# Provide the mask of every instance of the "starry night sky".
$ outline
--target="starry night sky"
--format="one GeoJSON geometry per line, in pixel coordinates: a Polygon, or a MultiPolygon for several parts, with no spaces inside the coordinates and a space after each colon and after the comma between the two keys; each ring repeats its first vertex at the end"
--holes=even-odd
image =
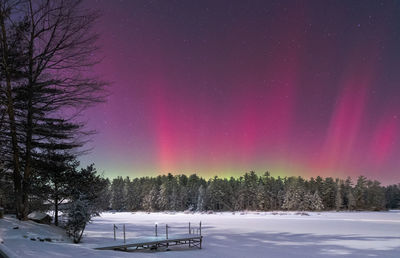
{"type": "Polygon", "coordinates": [[[152,176],[169,172],[190,174],[195,172],[205,177],[218,176],[237,176],[251,170],[262,173],[268,170],[275,176],[300,175],[306,177],[317,175],[339,177],[364,175],[388,183],[399,183],[400,176],[400,1],[291,1],[234,1],[230,0],[174,1],[161,0],[157,1],[85,1],[87,7],[100,9],[103,15],[94,28],[100,35],[103,61],[94,70],[111,83],[111,94],[107,102],[85,112],[89,128],[99,131],[91,145],[95,149],[81,160],[84,164],[92,162],[108,176],[152,176]]]}

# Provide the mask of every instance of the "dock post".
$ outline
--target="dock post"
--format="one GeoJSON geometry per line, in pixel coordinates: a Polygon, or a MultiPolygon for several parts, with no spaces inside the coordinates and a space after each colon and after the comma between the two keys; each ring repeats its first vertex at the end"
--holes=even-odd
{"type": "Polygon", "coordinates": [[[202,225],[201,220],[199,225],[200,237],[200,249],[202,249],[202,232],[201,234],[202,225]]]}
{"type": "Polygon", "coordinates": [[[189,221],[189,234],[191,234],[191,223],[189,221]]]}
{"type": "Polygon", "coordinates": [[[123,231],[124,241],[124,245],[126,242],[126,237],[125,228],[125,224],[123,224],[123,231]]]}
{"type": "Polygon", "coordinates": [[[114,236],[114,240],[116,240],[116,228],[117,228],[115,224],[113,226],[114,236]]]}
{"type": "Polygon", "coordinates": [[[158,223],[155,223],[155,235],[157,238],[158,234],[157,230],[158,228],[158,223]]]}
{"type": "Polygon", "coordinates": [[[166,223],[166,239],[168,239],[168,225],[166,223]]]}

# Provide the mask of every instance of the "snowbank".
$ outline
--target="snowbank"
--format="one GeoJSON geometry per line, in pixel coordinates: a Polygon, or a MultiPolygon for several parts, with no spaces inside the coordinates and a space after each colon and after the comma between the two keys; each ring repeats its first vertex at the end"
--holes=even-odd
{"type": "Polygon", "coordinates": [[[51,223],[51,218],[48,214],[40,212],[34,211],[28,215],[28,219],[35,221],[35,222],[49,224],[51,223]]]}
{"type": "Polygon", "coordinates": [[[20,256],[18,256],[6,246],[2,243],[2,241],[0,241],[1,242],[0,244],[0,256],[3,256],[9,258],[17,258],[20,256]]]}

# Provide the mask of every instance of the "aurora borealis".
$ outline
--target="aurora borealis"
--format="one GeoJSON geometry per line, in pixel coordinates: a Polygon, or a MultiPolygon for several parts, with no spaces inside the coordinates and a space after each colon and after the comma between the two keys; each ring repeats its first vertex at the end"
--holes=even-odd
{"type": "Polygon", "coordinates": [[[108,176],[151,176],[163,173],[197,173],[202,176],[237,176],[251,170],[262,173],[268,170],[275,176],[300,175],[306,177],[317,175],[339,177],[364,175],[388,183],[398,183],[400,179],[400,1],[228,1],[216,0],[190,1],[104,1],[86,1],[85,6],[98,8],[103,14],[94,30],[99,31],[103,60],[94,70],[111,83],[109,101],[87,111],[85,115],[89,128],[99,131],[92,141],[93,151],[81,160],[86,163],[93,163],[108,176]]]}

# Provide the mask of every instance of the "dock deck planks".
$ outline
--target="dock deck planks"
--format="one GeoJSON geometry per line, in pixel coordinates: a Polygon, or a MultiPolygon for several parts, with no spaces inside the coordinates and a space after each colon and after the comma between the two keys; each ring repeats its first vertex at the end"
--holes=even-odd
{"type": "Polygon", "coordinates": [[[101,250],[115,250],[128,251],[128,249],[136,248],[136,250],[141,249],[156,249],[159,247],[165,247],[188,244],[190,248],[191,247],[195,247],[202,248],[202,236],[195,234],[184,234],[180,235],[170,235],[167,239],[165,236],[153,237],[147,237],[128,240],[124,243],[123,241],[114,241],[114,243],[108,243],[94,249],[101,250]]]}

